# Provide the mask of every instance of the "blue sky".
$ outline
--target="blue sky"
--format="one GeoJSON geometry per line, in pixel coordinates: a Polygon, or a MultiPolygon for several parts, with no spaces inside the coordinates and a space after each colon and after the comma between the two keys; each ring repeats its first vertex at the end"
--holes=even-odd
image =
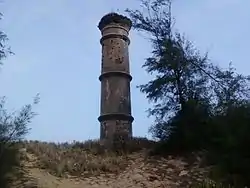
{"type": "MultiPolygon", "coordinates": [[[[9,43],[15,54],[4,61],[0,74],[0,81],[1,87],[0,96],[6,95],[8,100],[7,106],[10,110],[17,109],[23,105],[31,102],[36,93],[40,93],[41,99],[40,104],[36,106],[34,110],[39,113],[30,126],[32,129],[27,139],[33,139],[51,141],[66,141],[91,139],[99,137],[99,123],[97,119],[100,112],[100,84],[99,80],[101,60],[100,32],[97,27],[98,22],[104,14],[117,9],[121,11],[127,8],[139,8],[139,1],[135,0],[118,1],[110,0],[2,0],[0,4],[0,11],[4,14],[4,18],[1,22],[0,29],[4,30],[10,39],[9,43]]],[[[250,27],[249,23],[250,17],[250,0],[191,0],[187,1],[175,0],[173,6],[173,15],[176,19],[176,27],[188,37],[202,52],[209,51],[210,57],[213,62],[225,68],[231,60],[240,73],[250,74],[250,66],[248,61],[250,36],[250,27]]],[[[146,110],[150,105],[144,95],[135,86],[146,83],[150,78],[141,67],[146,57],[150,56],[150,44],[143,38],[135,32],[131,30],[130,61],[133,80],[131,84],[132,100],[132,112],[135,119],[133,126],[133,134],[137,136],[148,136],[148,129],[154,120],[147,117],[146,110]]]]}

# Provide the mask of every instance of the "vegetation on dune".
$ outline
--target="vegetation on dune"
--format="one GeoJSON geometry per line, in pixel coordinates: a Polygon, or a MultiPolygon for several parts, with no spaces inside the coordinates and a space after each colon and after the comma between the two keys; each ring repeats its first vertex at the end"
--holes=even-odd
{"type": "Polygon", "coordinates": [[[28,152],[34,153],[38,157],[41,162],[41,167],[48,169],[54,174],[58,176],[63,176],[66,172],[74,176],[78,176],[87,177],[91,175],[95,175],[107,173],[107,174],[111,174],[120,172],[126,168],[128,164],[127,158],[128,154],[133,152],[140,151],[143,149],[148,149],[152,147],[153,141],[150,141],[144,138],[134,138],[128,145],[127,151],[122,153],[120,152],[108,151],[100,144],[99,140],[90,140],[83,143],[79,142],[70,143],[62,143],[58,144],[35,141],[26,142],[25,146],[28,152]]]}
{"type": "MultiPolygon", "coordinates": [[[[166,168],[166,163],[162,161],[162,157],[156,157],[153,155],[149,155],[148,151],[155,148],[158,144],[157,142],[153,142],[144,138],[134,138],[131,142],[130,147],[127,148],[127,152],[121,153],[105,150],[98,140],[89,140],[85,142],[61,143],[57,144],[53,143],[34,141],[24,141],[22,147],[26,148],[28,153],[31,153],[38,157],[40,163],[39,168],[48,170],[52,174],[59,177],[78,177],[82,179],[101,176],[113,177],[122,173],[128,168],[131,169],[131,165],[135,159],[142,161],[136,165],[144,167],[142,168],[149,170],[158,169],[160,174],[167,172],[171,167],[175,172],[170,173],[169,177],[176,177],[181,182],[186,182],[184,178],[174,174],[179,171],[174,170],[178,167],[178,163],[183,160],[189,160],[185,157],[178,158],[168,156],[168,158],[174,160],[177,166],[175,167],[168,165],[166,168]],[[149,167],[151,163],[154,166],[149,167]]],[[[186,180],[192,181],[193,187],[201,188],[212,187],[225,187],[221,184],[216,185],[214,181],[207,180],[200,184],[193,176],[206,179],[206,176],[198,175],[193,171],[195,168],[200,167],[195,165],[195,159],[198,155],[194,153],[192,161],[186,161],[189,165],[185,167],[185,172],[187,169],[190,174],[186,180]]],[[[198,170],[198,171],[200,175],[200,170],[198,170]]],[[[191,154],[189,154],[190,159],[191,154]]]]}
{"type": "Polygon", "coordinates": [[[137,10],[126,10],[133,23],[133,28],[142,33],[147,35],[152,45],[152,56],[147,59],[143,66],[149,74],[155,75],[155,78],[147,83],[138,87],[154,105],[153,109],[149,109],[149,114],[155,117],[155,123],[150,130],[154,137],[161,141],[161,146],[157,147],[156,153],[175,153],[179,154],[184,152],[203,151],[206,153],[206,163],[215,167],[211,172],[211,177],[216,179],[222,183],[230,184],[236,187],[250,186],[250,152],[249,147],[250,141],[249,137],[250,129],[250,98],[249,77],[236,72],[231,63],[228,69],[223,69],[213,64],[208,58],[208,53],[202,55],[184,35],[174,29],[171,13],[171,0],[142,0],[143,11],[137,10]]]}

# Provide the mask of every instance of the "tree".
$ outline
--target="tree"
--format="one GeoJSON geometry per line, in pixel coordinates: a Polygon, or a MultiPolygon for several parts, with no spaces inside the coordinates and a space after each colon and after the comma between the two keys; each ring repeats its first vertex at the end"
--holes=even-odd
{"type": "Polygon", "coordinates": [[[250,157],[249,147],[250,141],[249,137],[250,131],[250,100],[249,76],[245,76],[236,72],[235,68],[233,68],[230,62],[228,69],[224,70],[217,67],[213,68],[214,75],[221,85],[216,82],[212,83],[214,94],[215,96],[214,111],[212,120],[209,125],[214,128],[210,131],[211,144],[208,160],[214,164],[217,164],[216,169],[224,179],[232,185],[239,187],[250,186],[250,164],[249,155],[250,157]]]}
{"type": "Polygon", "coordinates": [[[215,97],[216,105],[216,113],[219,114],[227,114],[230,109],[236,106],[243,105],[241,104],[247,103],[250,98],[250,89],[249,84],[250,78],[249,76],[245,76],[236,72],[236,70],[232,65],[232,63],[230,63],[228,69],[224,70],[216,66],[215,65],[212,69],[217,82],[212,82],[212,85],[215,97]],[[218,84],[218,82],[220,83],[222,84],[218,84]]]}
{"type": "MultiPolygon", "coordinates": [[[[32,111],[32,104],[30,104],[26,105],[21,108],[21,110],[9,113],[6,108],[5,110],[5,106],[6,98],[4,97],[3,96],[0,102],[0,142],[2,147],[10,146],[16,142],[21,141],[27,133],[28,133],[29,129],[27,126],[31,121],[36,114],[36,113],[32,111]]],[[[34,100],[33,104],[38,104],[39,100],[39,96],[37,95],[34,100]]],[[[1,160],[1,156],[2,152],[0,152],[0,158],[1,160]]]]}
{"type": "Polygon", "coordinates": [[[211,92],[209,92],[207,88],[209,77],[206,71],[210,67],[206,53],[203,57],[191,42],[178,32],[173,29],[173,26],[171,14],[171,0],[156,0],[152,1],[146,0],[141,0],[143,8],[146,12],[142,12],[138,10],[133,10],[127,9],[126,11],[129,15],[132,21],[134,29],[143,33],[147,33],[153,49],[151,57],[147,58],[143,66],[148,73],[156,75],[154,79],[143,85],[138,86],[141,91],[146,94],[147,98],[155,104],[153,109],[149,109],[149,114],[156,116],[156,125],[152,128],[154,134],[159,130],[161,130],[159,135],[158,133],[155,136],[162,138],[168,137],[171,126],[167,122],[171,122],[174,116],[181,111],[185,113],[192,102],[193,100],[208,104],[211,92]]]}
{"type": "Polygon", "coordinates": [[[250,154],[249,149],[250,141],[249,137],[250,131],[250,99],[249,76],[239,75],[230,63],[228,70],[224,70],[210,63],[207,54],[202,56],[189,40],[175,30],[171,15],[171,0],[141,0],[143,11],[126,9],[132,21],[134,29],[144,34],[146,33],[152,45],[152,56],[147,59],[143,66],[149,74],[155,74],[155,78],[146,84],[138,86],[140,89],[154,105],[153,109],[149,109],[149,114],[156,117],[155,123],[150,130],[153,135],[161,141],[160,152],[179,152],[186,151],[191,152],[199,150],[207,151],[206,156],[207,162],[212,163],[221,173],[219,179],[223,178],[226,182],[230,182],[233,186],[242,187],[250,185],[250,160],[250,154]]]}
{"type": "MultiPolygon", "coordinates": [[[[20,141],[25,137],[29,130],[28,125],[34,117],[37,114],[33,112],[32,106],[39,103],[39,94],[34,99],[33,103],[24,106],[18,111],[10,112],[9,113],[5,107],[6,98],[2,97],[0,101],[0,183],[2,187],[9,186],[5,178],[5,175],[13,170],[13,166],[18,164],[17,157],[18,149],[16,143],[20,141]]],[[[8,40],[7,36],[4,32],[0,31],[0,62],[5,59],[8,55],[13,54],[10,48],[6,43],[8,40]]],[[[0,18],[1,19],[2,14],[0,18]]]]}
{"type": "MultiPolygon", "coordinates": [[[[10,48],[6,43],[8,40],[8,38],[6,34],[2,31],[0,31],[0,62],[2,65],[2,60],[6,58],[8,56],[6,55],[12,54],[13,54],[13,53],[10,48]]],[[[2,19],[2,15],[0,12],[0,20],[2,19]]]]}

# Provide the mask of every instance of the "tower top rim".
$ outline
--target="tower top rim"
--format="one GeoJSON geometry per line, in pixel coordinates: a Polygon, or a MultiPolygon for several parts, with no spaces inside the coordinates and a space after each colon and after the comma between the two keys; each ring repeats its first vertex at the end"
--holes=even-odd
{"type": "Polygon", "coordinates": [[[106,26],[113,23],[113,24],[117,24],[119,25],[128,27],[129,31],[131,29],[132,25],[132,21],[127,17],[117,13],[112,12],[110,13],[109,13],[103,16],[100,21],[98,25],[98,28],[101,30],[106,26]]]}

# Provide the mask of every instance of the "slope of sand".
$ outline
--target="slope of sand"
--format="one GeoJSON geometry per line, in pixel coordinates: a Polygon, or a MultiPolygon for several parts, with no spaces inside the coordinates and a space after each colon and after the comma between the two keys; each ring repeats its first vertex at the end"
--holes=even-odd
{"type": "Polygon", "coordinates": [[[191,167],[180,159],[175,159],[171,158],[165,159],[155,159],[152,161],[145,162],[145,158],[143,153],[138,153],[134,154],[129,157],[130,165],[122,172],[116,175],[112,174],[102,174],[96,177],[80,178],[69,176],[69,175],[63,178],[54,176],[44,169],[39,168],[39,161],[37,157],[33,154],[25,152],[25,160],[22,161],[22,170],[24,173],[24,177],[20,178],[13,183],[13,188],[98,188],[96,187],[105,188],[145,188],[168,187],[172,188],[179,187],[190,187],[189,185],[195,181],[202,181],[202,177],[204,177],[204,170],[199,169],[197,164],[191,167]]]}

